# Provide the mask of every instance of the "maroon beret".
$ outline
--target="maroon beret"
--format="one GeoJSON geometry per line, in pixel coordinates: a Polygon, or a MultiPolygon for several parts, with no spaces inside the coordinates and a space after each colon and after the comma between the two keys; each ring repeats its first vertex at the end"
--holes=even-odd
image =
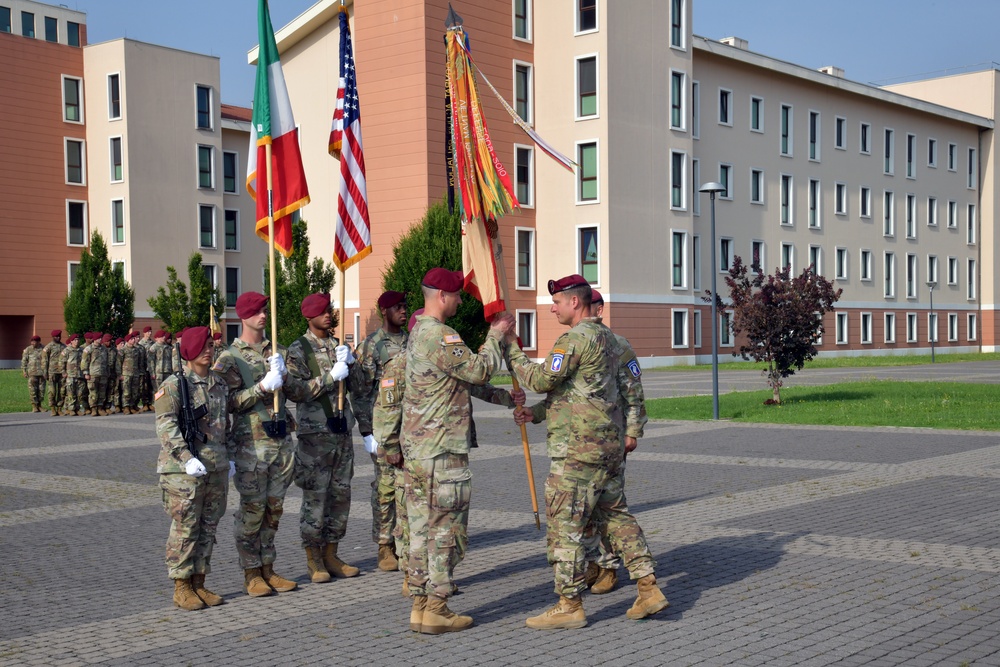
{"type": "Polygon", "coordinates": [[[156,330],[154,333],[154,338],[160,338],[165,336],[165,334],[164,330],[160,329],[161,330],[156,330]]]}
{"type": "Polygon", "coordinates": [[[88,332],[85,332],[83,336],[86,341],[91,341],[92,339],[92,333],[88,332]]]}
{"type": "Polygon", "coordinates": [[[52,330],[51,333],[51,337],[55,338],[61,336],[62,333],[61,330],[52,330]]]}
{"type": "Polygon", "coordinates": [[[385,292],[378,298],[377,303],[378,307],[382,309],[387,309],[395,306],[406,299],[405,293],[390,290],[385,292]]]}
{"type": "Polygon", "coordinates": [[[220,332],[214,332],[212,338],[213,336],[213,340],[221,340],[222,338],[222,333],[220,332]]]}
{"type": "Polygon", "coordinates": [[[96,340],[97,339],[101,339],[102,337],[102,332],[96,331],[92,333],[92,337],[96,340]]]}
{"type": "Polygon", "coordinates": [[[78,334],[73,334],[68,338],[67,343],[70,343],[74,341],[74,340],[78,340],[79,338],[78,334]]]}
{"type": "Polygon", "coordinates": [[[194,359],[202,353],[211,334],[209,327],[204,326],[185,328],[183,339],[180,345],[180,354],[183,359],[189,361],[194,359]]]}
{"type": "Polygon", "coordinates": [[[596,305],[597,304],[604,304],[604,299],[600,292],[596,290],[592,290],[591,303],[596,305]]]}
{"type": "Polygon", "coordinates": [[[422,281],[422,285],[435,289],[439,289],[446,292],[457,292],[462,289],[464,282],[464,274],[460,271],[452,271],[442,268],[435,268],[428,271],[425,275],[422,281]]]}
{"type": "Polygon", "coordinates": [[[303,299],[300,306],[300,310],[303,316],[307,318],[311,318],[318,317],[323,314],[329,309],[331,299],[329,293],[315,293],[309,295],[303,299]]]}
{"type": "Polygon", "coordinates": [[[148,325],[142,329],[142,333],[152,332],[152,327],[148,325]]]}
{"type": "Polygon", "coordinates": [[[416,324],[416,318],[424,313],[424,308],[420,308],[413,313],[409,319],[407,327],[408,331],[412,331],[416,324]]]}
{"type": "Polygon", "coordinates": [[[574,274],[557,280],[550,280],[548,283],[548,290],[551,295],[576,287],[589,286],[588,281],[578,274],[574,274]]]}
{"type": "Polygon", "coordinates": [[[36,335],[33,335],[31,339],[32,342],[40,342],[41,340],[40,336],[36,335]]]}
{"type": "Polygon", "coordinates": [[[115,344],[117,345],[125,342],[125,340],[123,337],[119,337],[115,340],[115,344]]]}
{"type": "Polygon", "coordinates": [[[110,342],[112,340],[112,336],[109,332],[108,334],[104,334],[100,340],[104,343],[110,342]]]}
{"type": "Polygon", "coordinates": [[[249,318],[260,312],[260,311],[268,301],[268,297],[258,292],[245,292],[237,298],[235,306],[236,314],[241,320],[249,318]]]}

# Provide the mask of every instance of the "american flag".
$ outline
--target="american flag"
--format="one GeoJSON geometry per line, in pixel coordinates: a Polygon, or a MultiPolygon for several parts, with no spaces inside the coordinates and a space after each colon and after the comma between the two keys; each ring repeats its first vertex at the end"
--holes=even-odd
{"type": "Polygon", "coordinates": [[[336,109],[334,113],[329,141],[329,153],[340,161],[341,169],[335,235],[334,263],[342,272],[371,253],[370,225],[367,201],[365,166],[362,142],[359,101],[357,91],[353,51],[346,9],[342,6],[339,13],[340,25],[340,75],[336,109]]]}

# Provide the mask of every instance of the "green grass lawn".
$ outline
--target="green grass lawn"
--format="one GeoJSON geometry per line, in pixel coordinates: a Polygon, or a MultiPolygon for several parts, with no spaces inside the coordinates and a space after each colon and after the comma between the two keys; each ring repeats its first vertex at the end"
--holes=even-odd
{"type": "MultiPolygon", "coordinates": [[[[782,404],[769,406],[762,404],[773,395],[770,389],[751,392],[737,392],[721,395],[719,399],[720,418],[739,422],[857,426],[898,426],[952,429],[1000,431],[1000,385],[945,382],[905,382],[882,380],[870,380],[815,387],[788,387],[781,390],[782,404]]],[[[712,416],[712,396],[707,396],[650,399],[646,403],[650,419],[695,420],[710,420],[712,416]]]]}
{"type": "MultiPolygon", "coordinates": [[[[819,357],[807,363],[804,368],[806,371],[811,368],[857,368],[923,365],[931,363],[931,356],[926,355],[834,357],[819,357]]],[[[958,353],[948,354],[936,353],[937,363],[946,363],[968,361],[991,361],[1000,360],[1000,353],[958,353]]],[[[746,361],[735,361],[731,353],[719,353],[720,370],[755,370],[760,371],[766,369],[766,364],[746,361]]],[[[698,365],[657,367],[649,370],[673,372],[684,372],[694,370],[706,370],[711,368],[711,364],[700,364],[698,365]]]]}
{"type": "Polygon", "coordinates": [[[0,413],[22,412],[31,411],[31,403],[28,393],[27,380],[22,377],[21,372],[18,368],[17,370],[0,370],[0,413]]]}

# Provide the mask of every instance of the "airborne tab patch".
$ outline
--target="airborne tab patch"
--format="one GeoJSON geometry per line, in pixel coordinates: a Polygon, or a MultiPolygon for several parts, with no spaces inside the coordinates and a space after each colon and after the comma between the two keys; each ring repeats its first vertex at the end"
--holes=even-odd
{"type": "Polygon", "coordinates": [[[444,343],[447,345],[453,345],[462,344],[462,337],[458,334],[449,334],[444,337],[444,343]]]}

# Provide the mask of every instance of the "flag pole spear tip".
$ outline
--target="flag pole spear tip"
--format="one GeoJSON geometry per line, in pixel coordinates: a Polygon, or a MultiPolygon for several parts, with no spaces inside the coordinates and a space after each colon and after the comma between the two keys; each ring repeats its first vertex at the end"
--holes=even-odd
{"type": "Polygon", "coordinates": [[[456,13],[449,1],[447,17],[445,23],[448,30],[459,28],[465,23],[461,16],[456,13]]]}

